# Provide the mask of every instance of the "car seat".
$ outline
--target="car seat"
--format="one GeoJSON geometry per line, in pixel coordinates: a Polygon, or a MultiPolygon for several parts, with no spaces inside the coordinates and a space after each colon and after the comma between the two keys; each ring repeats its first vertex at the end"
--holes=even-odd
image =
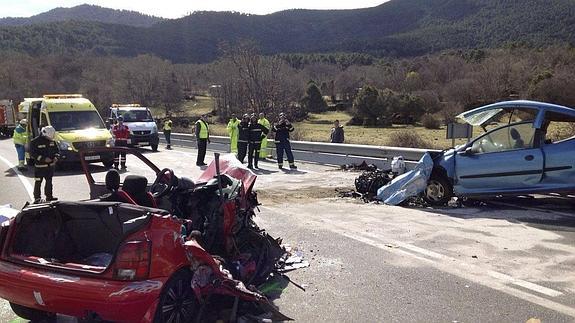
{"type": "Polygon", "coordinates": [[[148,182],[146,177],[137,175],[128,175],[124,180],[122,187],[119,191],[123,192],[129,195],[130,198],[138,205],[149,207],[158,207],[155,200],[151,193],[146,190],[148,182]]]}
{"type": "Polygon", "coordinates": [[[144,176],[131,175],[127,176],[124,182],[122,189],[120,189],[120,176],[117,170],[112,169],[107,172],[105,179],[106,187],[111,193],[103,200],[108,201],[114,201],[150,207],[157,207],[156,201],[150,193],[146,191],[147,184],[147,180],[144,176]]]}

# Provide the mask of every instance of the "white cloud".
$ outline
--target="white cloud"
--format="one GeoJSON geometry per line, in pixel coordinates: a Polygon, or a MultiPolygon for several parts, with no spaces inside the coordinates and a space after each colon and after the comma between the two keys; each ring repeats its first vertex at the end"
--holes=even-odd
{"type": "Polygon", "coordinates": [[[306,1],[302,0],[284,1],[244,0],[221,0],[197,1],[165,0],[161,1],[153,0],[142,0],[138,1],[128,0],[102,0],[98,1],[82,0],[0,0],[1,11],[0,16],[7,17],[27,17],[41,13],[57,7],[70,7],[86,3],[110,8],[132,10],[152,15],[170,18],[176,18],[184,16],[194,11],[235,11],[256,14],[265,14],[288,9],[304,8],[309,9],[346,9],[372,7],[380,4],[388,0],[357,0],[353,1],[333,0],[306,1]]]}

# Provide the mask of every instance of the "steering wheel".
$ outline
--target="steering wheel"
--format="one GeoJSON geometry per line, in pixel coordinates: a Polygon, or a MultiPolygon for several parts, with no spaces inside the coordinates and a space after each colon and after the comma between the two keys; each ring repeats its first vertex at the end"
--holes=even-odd
{"type": "Polygon", "coordinates": [[[174,174],[173,170],[168,168],[164,168],[158,173],[156,178],[154,182],[150,187],[150,191],[155,198],[161,198],[171,192],[173,188],[177,186],[177,179],[174,174]]]}

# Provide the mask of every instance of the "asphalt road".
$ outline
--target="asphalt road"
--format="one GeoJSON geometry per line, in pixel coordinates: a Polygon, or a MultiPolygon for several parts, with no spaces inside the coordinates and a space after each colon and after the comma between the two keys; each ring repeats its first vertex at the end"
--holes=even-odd
{"type": "MultiPolygon", "coordinates": [[[[575,322],[575,214],[571,200],[551,198],[499,200],[489,204],[463,208],[449,207],[440,209],[392,207],[338,198],[335,190],[353,187],[354,174],[319,165],[299,164],[298,172],[279,171],[273,163],[264,163],[255,187],[263,204],[256,221],[271,234],[303,252],[312,266],[289,273],[290,278],[306,288],[305,292],[290,284],[274,302],[283,313],[301,322],[523,322],[535,317],[544,322],[575,322]]],[[[0,179],[0,205],[9,203],[18,208],[31,199],[32,172],[21,174],[14,171],[15,152],[10,140],[1,140],[0,145],[0,161],[5,173],[0,179]]],[[[172,151],[146,152],[146,156],[159,166],[173,168],[177,175],[195,178],[202,172],[195,164],[195,150],[178,148],[172,151]]],[[[54,180],[56,197],[73,200],[88,198],[88,187],[85,177],[78,168],[58,173],[54,180]]],[[[6,302],[0,302],[0,321],[7,322],[16,319],[6,302]]],[[[128,159],[128,173],[151,174],[144,166],[128,159]]],[[[105,173],[102,167],[93,165],[96,179],[101,179],[105,173]]]]}

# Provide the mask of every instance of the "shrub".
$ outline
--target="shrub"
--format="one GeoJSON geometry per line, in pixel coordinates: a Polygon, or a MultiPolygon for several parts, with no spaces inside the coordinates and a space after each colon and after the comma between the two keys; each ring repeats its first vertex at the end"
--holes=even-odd
{"type": "Polygon", "coordinates": [[[421,122],[423,126],[427,129],[440,129],[441,124],[440,120],[433,115],[431,114],[424,114],[421,119],[421,122]]]}
{"type": "Polygon", "coordinates": [[[388,139],[386,145],[389,146],[396,147],[419,148],[431,148],[432,145],[427,142],[418,134],[411,131],[399,131],[391,134],[388,139]]]}

